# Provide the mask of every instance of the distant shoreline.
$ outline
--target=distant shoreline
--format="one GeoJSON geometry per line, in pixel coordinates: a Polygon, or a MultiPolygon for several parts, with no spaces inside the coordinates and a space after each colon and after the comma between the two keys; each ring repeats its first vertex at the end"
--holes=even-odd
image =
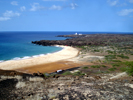
{"type": "MultiPolygon", "coordinates": [[[[60,47],[64,48],[63,49],[57,52],[48,54],[47,55],[43,55],[38,57],[32,57],[27,59],[15,60],[11,60],[3,62],[0,63],[0,69],[7,70],[14,70],[18,69],[32,66],[36,65],[49,63],[58,61],[67,59],[72,58],[78,55],[79,51],[75,48],[68,46],[58,46],[60,47]]],[[[59,45],[54,45],[57,46],[59,45]]]]}

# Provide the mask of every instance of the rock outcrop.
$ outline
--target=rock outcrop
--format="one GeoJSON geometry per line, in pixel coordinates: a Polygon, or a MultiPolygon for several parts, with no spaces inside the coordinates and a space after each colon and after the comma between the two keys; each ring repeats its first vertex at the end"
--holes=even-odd
{"type": "Polygon", "coordinates": [[[48,46],[57,45],[61,45],[74,46],[78,46],[93,45],[97,45],[95,46],[100,45],[105,46],[111,43],[123,42],[132,40],[133,36],[133,35],[128,35],[118,34],[112,35],[114,34],[92,34],[90,35],[84,35],[78,36],[80,35],[76,36],[78,35],[61,35],[58,37],[72,37],[72,38],[64,40],[44,40],[36,41],[32,41],[32,43],[39,45],[48,46]]]}
{"type": "MultiPolygon", "coordinates": [[[[27,76],[25,79],[21,76],[15,76],[11,77],[7,76],[0,76],[0,99],[3,100],[133,100],[133,84],[132,77],[125,76],[114,80],[110,80],[110,78],[115,76],[116,75],[110,74],[102,74],[99,76],[88,76],[90,75],[86,76],[56,76],[50,77],[46,79],[40,77],[34,76],[36,77],[31,77],[27,76]]],[[[119,75],[119,72],[117,76],[122,74],[120,73],[119,75]]]]}

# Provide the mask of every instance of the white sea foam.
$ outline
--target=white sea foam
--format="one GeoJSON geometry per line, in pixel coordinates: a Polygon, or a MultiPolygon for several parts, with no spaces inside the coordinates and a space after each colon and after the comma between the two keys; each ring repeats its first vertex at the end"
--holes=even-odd
{"type": "MultiPolygon", "coordinates": [[[[55,53],[55,52],[51,52],[53,53],[42,54],[30,56],[25,56],[21,58],[22,57],[16,57],[10,60],[22,60],[32,58],[40,57],[45,55],[49,55],[50,54],[55,53]]],[[[61,47],[57,45],[57,46],[54,47],[58,47],[62,48],[62,49],[58,51],[57,50],[56,53],[59,52],[65,48],[63,47],[61,47]]],[[[0,60],[0,63],[5,62],[4,60],[0,60]]],[[[9,59],[8,61],[10,61],[9,59]]]]}
{"type": "Polygon", "coordinates": [[[39,57],[39,55],[33,55],[35,56],[31,56],[34,57],[39,57]]]}
{"type": "Polygon", "coordinates": [[[44,56],[46,54],[41,54],[38,56],[44,56]]]}
{"type": "Polygon", "coordinates": [[[0,60],[0,63],[4,62],[4,60],[0,60]]]}
{"type": "Polygon", "coordinates": [[[26,56],[21,59],[27,59],[32,57],[26,56]]]}
{"type": "MultiPolygon", "coordinates": [[[[29,56],[23,56],[25,57],[20,58],[22,57],[16,57],[10,60],[20,60],[32,58],[29,56]]],[[[9,59],[8,61],[10,61],[9,59]]]]}
{"type": "Polygon", "coordinates": [[[16,58],[13,58],[13,60],[20,60],[22,58],[18,57],[14,57],[16,58]]]}

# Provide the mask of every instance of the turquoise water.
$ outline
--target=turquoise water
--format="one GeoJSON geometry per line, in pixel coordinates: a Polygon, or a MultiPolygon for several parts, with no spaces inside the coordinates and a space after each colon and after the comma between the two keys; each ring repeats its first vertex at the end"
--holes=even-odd
{"type": "Polygon", "coordinates": [[[50,53],[56,52],[61,50],[62,49],[61,47],[47,46],[41,46],[30,43],[32,42],[30,41],[41,40],[45,39],[48,40],[66,39],[64,38],[55,37],[56,35],[56,33],[52,33],[50,34],[49,32],[49,34],[45,32],[46,33],[42,32],[0,32],[0,62],[8,60],[12,60],[27,59],[27,58],[40,56],[50,53]]]}

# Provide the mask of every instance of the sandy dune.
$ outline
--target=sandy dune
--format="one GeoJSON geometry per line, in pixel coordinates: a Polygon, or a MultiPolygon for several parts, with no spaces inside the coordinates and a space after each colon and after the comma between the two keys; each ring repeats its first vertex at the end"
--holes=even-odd
{"type": "Polygon", "coordinates": [[[58,52],[52,53],[53,54],[48,54],[43,56],[30,58],[29,59],[17,60],[13,60],[7,61],[0,63],[0,69],[10,70],[15,69],[23,68],[25,67],[34,66],[36,65],[49,63],[58,61],[67,59],[72,58],[76,56],[77,56],[77,55],[79,51],[75,48],[68,46],[59,46],[61,47],[65,48],[64,49],[58,52]]]}

